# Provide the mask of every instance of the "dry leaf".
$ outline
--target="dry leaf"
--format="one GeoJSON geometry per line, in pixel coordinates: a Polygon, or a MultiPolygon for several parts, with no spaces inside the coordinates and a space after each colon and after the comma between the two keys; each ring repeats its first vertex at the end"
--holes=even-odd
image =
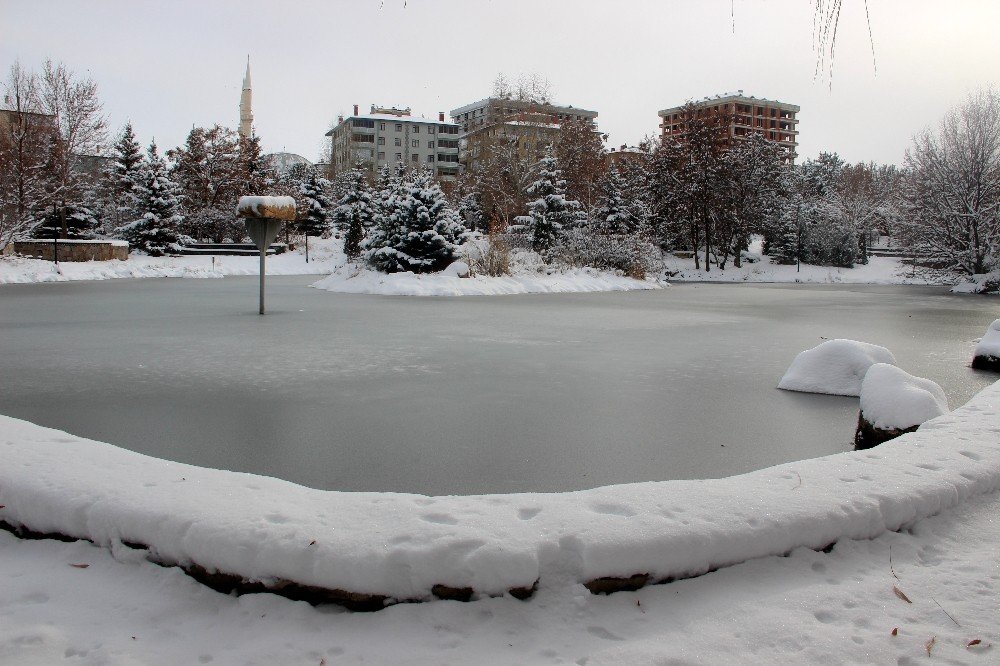
{"type": "Polygon", "coordinates": [[[936,637],[932,637],[926,644],[925,646],[928,656],[931,656],[931,653],[936,641],[936,637]]]}
{"type": "Polygon", "coordinates": [[[902,600],[907,603],[913,603],[898,587],[894,585],[893,587],[893,591],[897,597],[898,597],[902,600]]]}
{"type": "Polygon", "coordinates": [[[76,568],[84,569],[89,567],[90,565],[86,563],[71,563],[70,566],[76,568]]]}
{"type": "Polygon", "coordinates": [[[897,636],[898,634],[898,626],[891,631],[891,635],[893,636],[897,636]]]}
{"type": "Polygon", "coordinates": [[[967,648],[970,648],[981,644],[981,639],[974,639],[967,644],[967,648]]]}

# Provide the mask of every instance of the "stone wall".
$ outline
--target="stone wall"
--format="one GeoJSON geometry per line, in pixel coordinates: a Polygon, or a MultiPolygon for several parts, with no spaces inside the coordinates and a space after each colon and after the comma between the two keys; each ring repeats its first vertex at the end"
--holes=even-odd
{"type": "MultiPolygon", "coordinates": [[[[58,261],[72,262],[122,260],[128,260],[128,244],[122,241],[60,240],[58,242],[58,261]]],[[[54,260],[54,240],[32,240],[30,241],[15,241],[14,246],[14,252],[24,256],[38,258],[50,261],[54,260]]]]}

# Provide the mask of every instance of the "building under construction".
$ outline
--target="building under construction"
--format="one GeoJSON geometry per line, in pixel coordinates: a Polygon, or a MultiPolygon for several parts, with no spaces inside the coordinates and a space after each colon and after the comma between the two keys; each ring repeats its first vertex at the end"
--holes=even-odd
{"type": "MultiPolygon", "coordinates": [[[[735,93],[713,96],[692,103],[695,114],[712,116],[722,121],[728,128],[726,135],[727,146],[754,133],[760,133],[767,139],[780,145],[785,151],[787,161],[791,163],[797,158],[798,134],[798,105],[744,95],[742,90],[735,93]]],[[[683,141],[686,130],[685,117],[687,104],[659,111],[661,135],[664,142],[675,140],[683,141]]]]}

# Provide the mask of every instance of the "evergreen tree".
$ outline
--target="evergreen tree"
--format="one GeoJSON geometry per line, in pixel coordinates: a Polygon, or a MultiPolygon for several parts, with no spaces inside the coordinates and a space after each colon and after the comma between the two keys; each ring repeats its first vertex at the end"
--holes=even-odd
{"type": "Polygon", "coordinates": [[[131,123],[127,123],[112,148],[112,157],[110,166],[105,172],[104,217],[107,228],[112,230],[137,217],[138,189],[141,176],[143,157],[141,148],[135,136],[131,123]]]}
{"type": "Polygon", "coordinates": [[[529,217],[521,218],[531,237],[532,248],[537,252],[548,254],[558,243],[565,230],[581,226],[585,221],[580,211],[580,203],[566,197],[566,183],[563,179],[556,158],[550,148],[539,162],[537,179],[526,189],[527,196],[534,198],[529,204],[529,217]]]}
{"type": "Polygon", "coordinates": [[[596,210],[594,218],[594,230],[598,233],[609,235],[618,234],[634,234],[642,232],[646,222],[637,209],[635,202],[641,203],[640,197],[631,197],[632,201],[628,201],[624,194],[628,186],[622,173],[613,165],[610,169],[604,181],[602,203],[596,210]]]}
{"type": "Polygon", "coordinates": [[[334,224],[344,237],[344,251],[347,257],[354,259],[360,256],[362,249],[361,244],[365,237],[366,230],[374,224],[375,218],[375,209],[372,199],[372,193],[367,181],[364,168],[358,165],[350,173],[349,188],[345,194],[339,201],[338,206],[334,211],[334,224]]]}
{"type": "Polygon", "coordinates": [[[362,245],[366,262],[376,269],[387,273],[409,271],[420,273],[442,270],[454,260],[458,246],[468,239],[469,233],[454,210],[449,205],[439,185],[425,172],[416,172],[409,178],[403,178],[396,189],[381,206],[382,212],[377,225],[362,245]]]}
{"type": "Polygon", "coordinates": [[[142,170],[142,176],[138,189],[138,209],[140,217],[122,226],[119,231],[122,237],[129,242],[132,247],[144,251],[152,256],[160,256],[166,253],[180,251],[182,244],[192,240],[179,232],[182,217],[179,213],[181,196],[179,186],[170,179],[164,159],[159,155],[154,141],[149,146],[142,170]]]}
{"type": "Polygon", "coordinates": [[[320,236],[330,227],[329,218],[334,206],[326,192],[330,184],[326,179],[321,177],[314,171],[300,184],[299,191],[305,202],[306,208],[306,217],[299,222],[299,229],[305,236],[320,236]]]}

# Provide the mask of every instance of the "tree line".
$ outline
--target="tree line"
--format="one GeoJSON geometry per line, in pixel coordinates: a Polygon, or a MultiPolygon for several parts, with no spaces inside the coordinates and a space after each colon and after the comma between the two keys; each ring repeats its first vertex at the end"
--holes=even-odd
{"type": "Polygon", "coordinates": [[[436,183],[430,174],[398,167],[374,174],[360,167],[328,179],[305,165],[280,174],[263,160],[259,136],[244,137],[227,127],[192,128],[184,144],[161,153],[154,141],[143,151],[129,124],[114,138],[104,169],[86,169],[88,159],[105,147],[108,131],[94,81],[74,75],[64,65],[45,62],[39,74],[13,64],[4,85],[4,105],[15,122],[0,123],[0,247],[16,237],[123,238],[147,254],[171,253],[193,240],[240,241],[246,232],[232,211],[242,194],[287,194],[295,197],[301,210],[295,232],[310,235],[335,233],[344,239],[345,253],[379,270],[438,270],[456,258],[469,239],[480,238],[477,260],[490,264],[487,272],[504,271],[510,248],[530,250],[546,263],[615,269],[639,277],[657,268],[663,252],[687,253],[701,270],[722,270],[754,257],[749,251],[752,238],[763,237],[763,251],[774,261],[848,267],[867,262],[872,240],[888,235],[928,262],[970,274],[1000,269],[1000,100],[993,90],[978,92],[948,114],[937,127],[917,134],[902,166],[847,162],[832,152],[791,165],[782,147],[755,133],[733,141],[727,115],[688,104],[682,111],[681,140],[648,138],[635,149],[609,154],[592,123],[567,120],[556,133],[535,137],[536,145],[525,145],[524,137],[493,136],[478,146],[477,164],[452,183],[436,183]]]}

